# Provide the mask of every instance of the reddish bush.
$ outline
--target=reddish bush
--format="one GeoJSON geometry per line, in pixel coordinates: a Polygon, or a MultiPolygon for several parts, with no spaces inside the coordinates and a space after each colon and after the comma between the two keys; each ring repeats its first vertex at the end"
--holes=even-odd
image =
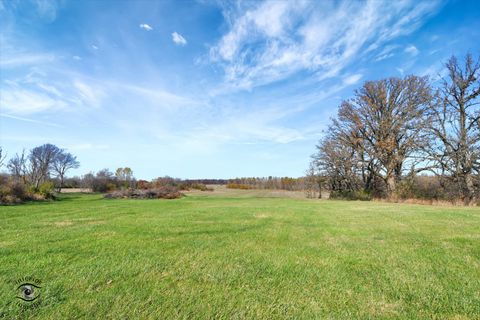
{"type": "Polygon", "coordinates": [[[0,204],[11,204],[20,203],[25,201],[34,199],[34,195],[23,182],[14,180],[9,178],[5,176],[0,176],[0,204]]]}
{"type": "Polygon", "coordinates": [[[232,183],[228,183],[226,186],[227,188],[232,189],[244,189],[242,190],[254,189],[254,187],[246,184],[232,183]]]}
{"type": "Polygon", "coordinates": [[[212,188],[207,187],[205,184],[201,183],[193,183],[183,182],[178,185],[178,187],[181,189],[179,190],[183,190],[187,191],[192,189],[196,190],[205,191],[214,191],[214,189],[212,188]]]}
{"type": "Polygon", "coordinates": [[[175,199],[180,198],[184,196],[177,187],[169,186],[160,187],[151,189],[133,189],[119,190],[105,195],[105,197],[110,199],[114,198],[116,199],[120,198],[137,199],[175,199]]]}
{"type": "Polygon", "coordinates": [[[137,183],[137,189],[140,189],[145,190],[151,188],[151,183],[145,180],[139,180],[137,183]]]}

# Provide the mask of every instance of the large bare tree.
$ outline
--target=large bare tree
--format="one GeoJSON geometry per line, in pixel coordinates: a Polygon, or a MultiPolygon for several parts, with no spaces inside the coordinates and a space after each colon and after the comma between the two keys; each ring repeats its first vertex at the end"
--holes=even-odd
{"type": "Polygon", "coordinates": [[[351,145],[347,144],[340,140],[335,131],[329,130],[328,135],[317,144],[317,153],[313,155],[313,162],[321,176],[328,177],[328,183],[330,191],[357,191],[362,188],[362,187],[359,177],[358,162],[355,154],[356,150],[351,145]]]}
{"type": "Polygon", "coordinates": [[[79,168],[80,164],[76,157],[69,153],[64,150],[59,150],[59,151],[53,160],[52,167],[60,181],[60,184],[58,188],[59,193],[63,187],[64,183],[64,179],[65,175],[68,170],[79,168]]]}
{"type": "Polygon", "coordinates": [[[337,118],[333,119],[333,123],[329,130],[332,138],[352,150],[351,157],[357,173],[361,176],[364,190],[378,194],[376,187],[376,179],[380,174],[381,166],[379,160],[373,155],[376,155],[372,151],[372,147],[365,143],[365,139],[362,132],[359,128],[362,124],[359,119],[356,111],[349,102],[343,102],[338,111],[337,118]]]}
{"type": "Polygon", "coordinates": [[[340,107],[338,119],[335,124],[348,136],[349,143],[357,149],[357,156],[363,164],[362,171],[367,174],[368,179],[373,179],[372,174],[380,177],[384,180],[388,197],[394,195],[397,185],[408,162],[416,156],[421,145],[425,143],[424,131],[427,120],[425,114],[432,98],[431,90],[427,77],[408,76],[402,79],[398,78],[392,78],[376,81],[367,81],[355,94],[355,98],[344,102],[340,107]]]}
{"type": "Polygon", "coordinates": [[[433,161],[438,169],[434,172],[444,178],[448,178],[457,188],[466,204],[474,203],[478,197],[478,191],[475,186],[474,177],[480,173],[480,59],[475,60],[469,53],[461,64],[454,55],[446,62],[445,66],[448,72],[437,93],[436,103],[430,108],[430,112],[432,120],[429,127],[432,135],[431,142],[427,149],[431,161],[433,161]]]}
{"type": "Polygon", "coordinates": [[[29,152],[28,159],[29,166],[28,170],[31,184],[33,185],[35,189],[38,189],[39,185],[50,177],[51,170],[53,169],[53,164],[56,157],[61,151],[58,147],[52,144],[46,144],[34,148],[29,152]]]}
{"type": "Polygon", "coordinates": [[[18,153],[12,158],[11,158],[7,164],[7,167],[11,174],[15,179],[20,180],[24,183],[28,182],[27,181],[27,158],[25,155],[25,151],[24,149],[20,155],[18,153]]]}

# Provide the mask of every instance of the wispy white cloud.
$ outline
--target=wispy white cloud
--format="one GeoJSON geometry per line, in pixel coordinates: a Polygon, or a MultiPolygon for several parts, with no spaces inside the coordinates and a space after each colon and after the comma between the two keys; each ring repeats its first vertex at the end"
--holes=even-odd
{"type": "Polygon", "coordinates": [[[443,61],[436,61],[431,65],[419,70],[418,73],[421,76],[428,76],[431,81],[436,82],[447,76],[448,72],[448,71],[444,66],[442,62],[443,61]]]}
{"type": "Polygon", "coordinates": [[[52,22],[56,19],[59,3],[55,0],[34,0],[33,2],[35,5],[38,13],[42,18],[48,22],[52,22]]]}
{"type": "Polygon", "coordinates": [[[265,141],[284,144],[304,139],[304,136],[300,130],[279,124],[279,120],[283,119],[291,113],[280,108],[267,108],[262,110],[255,110],[248,112],[240,110],[231,114],[223,123],[218,126],[214,126],[216,133],[220,135],[231,135],[230,141],[245,142],[265,141]]]}
{"type": "MultiPolygon", "coordinates": [[[[8,53],[2,52],[1,67],[16,75],[7,77],[0,83],[1,88],[0,103],[2,110],[15,116],[21,116],[62,111],[71,112],[76,110],[86,112],[91,106],[96,108],[103,107],[108,108],[117,97],[137,106],[138,101],[152,106],[173,109],[181,106],[198,105],[199,99],[190,99],[170,92],[158,86],[148,87],[138,85],[136,80],[116,80],[106,77],[91,77],[86,73],[74,71],[69,65],[70,60],[50,53],[42,53],[18,54],[11,48],[8,53]]],[[[73,60],[79,61],[80,56],[72,56],[73,60]]]]}
{"type": "Polygon", "coordinates": [[[52,122],[37,120],[39,119],[33,119],[22,117],[12,115],[3,113],[1,113],[0,116],[1,117],[17,120],[25,122],[33,123],[43,125],[45,126],[58,127],[60,128],[64,126],[62,126],[52,122]]]}
{"type": "Polygon", "coordinates": [[[172,35],[172,40],[175,44],[184,46],[185,45],[187,44],[187,40],[180,34],[176,32],[174,32],[170,35],[172,35]]]}
{"type": "MultiPolygon", "coordinates": [[[[30,72],[25,75],[10,79],[7,79],[0,83],[1,87],[0,103],[2,110],[14,116],[22,116],[49,111],[57,111],[65,109],[68,105],[68,101],[62,98],[58,88],[47,80],[48,75],[37,67],[29,67],[30,72]]],[[[19,67],[23,67],[22,63],[19,67]]]]}
{"type": "Polygon", "coordinates": [[[46,93],[59,97],[63,96],[62,95],[61,93],[55,86],[47,84],[40,82],[38,82],[35,84],[39,87],[37,88],[43,89],[46,93]]]}
{"type": "Polygon", "coordinates": [[[413,56],[414,56],[418,55],[419,51],[414,45],[410,45],[406,47],[404,51],[409,54],[413,56]]]}
{"type": "Polygon", "coordinates": [[[181,149],[183,153],[202,154],[213,152],[225,145],[242,144],[254,144],[271,143],[286,144],[305,139],[301,130],[283,125],[277,122],[286,116],[285,111],[275,108],[270,108],[262,110],[257,109],[248,111],[228,108],[221,111],[221,121],[219,121],[218,116],[202,114],[203,110],[189,110],[188,112],[194,114],[195,120],[190,119],[187,126],[183,120],[187,114],[177,113],[177,122],[167,124],[159,125],[158,122],[145,124],[143,128],[148,128],[150,135],[156,137],[157,140],[171,144],[177,150],[181,149]]]}
{"type": "Polygon", "coordinates": [[[76,90],[78,95],[84,103],[85,105],[97,107],[101,105],[101,99],[103,98],[104,94],[101,88],[97,87],[93,87],[80,80],[76,80],[73,82],[73,86],[76,90]]]}
{"type": "Polygon", "coordinates": [[[380,51],[382,52],[378,53],[375,59],[375,61],[381,61],[389,58],[394,56],[394,51],[400,46],[398,45],[387,45],[380,51]]]}
{"type": "Polygon", "coordinates": [[[33,65],[36,66],[47,63],[53,62],[57,58],[53,54],[43,53],[33,53],[23,54],[19,53],[5,54],[5,51],[0,60],[0,67],[5,68],[13,68],[33,65]]]}
{"type": "Polygon", "coordinates": [[[145,30],[150,31],[154,29],[149,25],[144,23],[142,24],[140,24],[139,27],[145,30]]]}
{"type": "Polygon", "coordinates": [[[354,75],[350,75],[343,78],[343,83],[346,85],[352,85],[358,83],[361,78],[362,78],[362,74],[352,74],[354,75]]]}
{"type": "Polygon", "coordinates": [[[130,94],[137,99],[141,98],[149,100],[153,105],[160,106],[166,106],[175,108],[185,106],[196,106],[201,102],[197,100],[172,93],[161,88],[151,88],[129,83],[107,82],[104,84],[111,89],[119,89],[130,94]]]}
{"type": "MultiPolygon", "coordinates": [[[[105,95],[102,90],[102,86],[93,87],[83,80],[84,76],[72,74],[69,68],[63,64],[69,59],[51,59],[52,63],[43,63],[49,60],[54,55],[46,54],[32,54],[31,57],[42,57],[40,58],[25,59],[22,55],[18,59],[12,58],[7,58],[3,62],[7,63],[9,72],[16,76],[11,76],[3,80],[0,84],[1,88],[0,103],[1,109],[14,116],[22,116],[44,113],[61,112],[59,111],[67,112],[79,107],[96,107],[100,106],[105,95]]],[[[76,60],[81,59],[80,57],[73,56],[72,59],[76,60]]]]}
{"type": "Polygon", "coordinates": [[[11,88],[7,89],[3,89],[1,100],[2,109],[14,114],[32,114],[47,111],[62,109],[67,107],[67,103],[65,101],[56,98],[44,93],[23,88],[11,88]]]}
{"type": "Polygon", "coordinates": [[[210,60],[221,65],[224,70],[226,83],[238,88],[250,88],[284,79],[300,71],[316,73],[321,80],[338,75],[353,59],[357,59],[397,37],[411,32],[420,26],[424,18],[438,9],[439,1],[433,1],[418,3],[414,1],[390,2],[386,3],[371,0],[367,2],[341,2],[267,1],[245,9],[225,9],[225,15],[230,21],[229,30],[210,51],[210,60]]]}

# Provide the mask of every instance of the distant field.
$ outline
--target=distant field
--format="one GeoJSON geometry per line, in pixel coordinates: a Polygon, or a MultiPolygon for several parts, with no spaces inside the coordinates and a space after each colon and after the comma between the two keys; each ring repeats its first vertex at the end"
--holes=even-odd
{"type": "MultiPolygon", "coordinates": [[[[247,189],[248,190],[240,189],[230,189],[223,185],[208,185],[208,187],[214,189],[214,192],[206,192],[193,189],[190,191],[181,191],[189,195],[201,196],[228,197],[253,198],[260,197],[283,198],[290,198],[305,199],[306,197],[305,191],[295,191],[279,190],[275,190],[247,189]]],[[[328,193],[327,191],[323,191],[323,197],[327,197],[328,193]]]]}
{"type": "Polygon", "coordinates": [[[106,200],[96,194],[64,194],[60,201],[0,207],[0,318],[13,319],[267,319],[286,318],[365,319],[480,319],[480,208],[441,207],[387,203],[311,200],[252,192],[218,190],[214,192],[195,192],[176,200],[106,200]],[[35,305],[15,299],[17,281],[26,276],[33,276],[41,281],[40,297],[35,305]]]}
{"type": "Polygon", "coordinates": [[[92,190],[88,188],[64,188],[60,191],[63,193],[87,193],[92,192],[92,190]]]}

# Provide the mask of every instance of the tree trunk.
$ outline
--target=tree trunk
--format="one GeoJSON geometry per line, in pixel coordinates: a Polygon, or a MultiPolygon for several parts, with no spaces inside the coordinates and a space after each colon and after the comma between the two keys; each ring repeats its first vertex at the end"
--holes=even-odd
{"type": "Polygon", "coordinates": [[[322,182],[319,180],[317,180],[319,193],[318,194],[318,199],[322,199],[322,182]]]}
{"type": "Polygon", "coordinates": [[[35,190],[38,190],[39,188],[40,182],[40,178],[37,178],[35,181],[35,190]]]}
{"type": "Polygon", "coordinates": [[[396,190],[396,179],[394,174],[392,173],[394,172],[391,172],[387,173],[386,181],[387,193],[387,197],[390,198],[393,196],[396,190]]]}
{"type": "Polygon", "coordinates": [[[60,177],[60,185],[58,189],[58,193],[61,193],[61,191],[63,187],[64,182],[64,178],[62,174],[60,177]]]}
{"type": "Polygon", "coordinates": [[[465,205],[471,205],[475,203],[476,202],[475,191],[472,175],[470,174],[465,174],[464,178],[465,186],[465,197],[464,201],[465,205]]]}

